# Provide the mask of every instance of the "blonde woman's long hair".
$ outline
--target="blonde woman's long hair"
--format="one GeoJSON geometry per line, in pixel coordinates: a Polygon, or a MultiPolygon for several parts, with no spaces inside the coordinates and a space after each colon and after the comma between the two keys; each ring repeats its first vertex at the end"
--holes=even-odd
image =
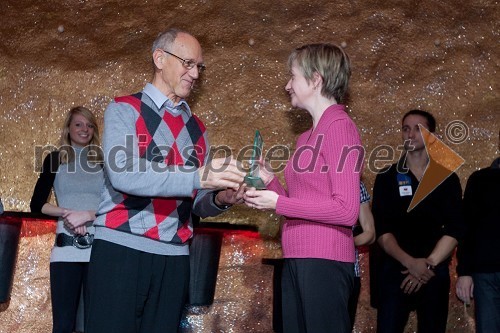
{"type": "Polygon", "coordinates": [[[75,160],[75,152],[71,144],[71,140],[69,131],[70,125],[74,115],[81,115],[87,119],[94,127],[94,132],[92,138],[87,147],[88,149],[88,161],[96,163],[103,163],[103,157],[102,150],[100,146],[99,130],[97,122],[95,117],[91,111],[85,107],[81,106],[78,106],[71,109],[68,113],[64,122],[61,134],[59,152],[60,150],[59,158],[60,164],[66,164],[75,160]]]}

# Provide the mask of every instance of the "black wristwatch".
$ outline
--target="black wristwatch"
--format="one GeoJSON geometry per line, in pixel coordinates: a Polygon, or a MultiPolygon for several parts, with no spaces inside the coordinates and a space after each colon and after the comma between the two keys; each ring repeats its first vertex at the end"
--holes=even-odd
{"type": "Polygon", "coordinates": [[[233,205],[219,205],[217,204],[215,199],[217,194],[221,191],[220,190],[218,191],[213,192],[213,199],[212,199],[215,206],[220,209],[222,210],[226,210],[230,208],[233,205]]]}

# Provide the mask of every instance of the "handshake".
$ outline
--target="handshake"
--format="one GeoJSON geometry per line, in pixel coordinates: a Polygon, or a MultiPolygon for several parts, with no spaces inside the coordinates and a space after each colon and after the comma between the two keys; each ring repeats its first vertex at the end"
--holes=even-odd
{"type": "MultiPolygon", "coordinates": [[[[217,206],[227,206],[244,203],[251,208],[263,209],[267,210],[271,209],[275,209],[278,196],[274,191],[263,191],[257,190],[255,183],[255,177],[249,177],[242,166],[241,162],[231,158],[217,158],[212,160],[198,170],[200,179],[201,188],[208,189],[219,190],[214,199],[217,206]]],[[[260,179],[262,180],[262,185],[266,185],[270,183],[275,176],[270,169],[269,165],[265,165],[262,161],[258,161],[260,179]]],[[[259,185],[258,188],[264,188],[259,185]]]]}

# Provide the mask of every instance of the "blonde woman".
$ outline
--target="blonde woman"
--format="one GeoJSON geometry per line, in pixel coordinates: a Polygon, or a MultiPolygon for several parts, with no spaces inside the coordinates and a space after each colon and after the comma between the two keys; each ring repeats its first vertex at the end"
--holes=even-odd
{"type": "Polygon", "coordinates": [[[294,50],[289,57],[290,79],[285,88],[290,96],[292,107],[306,110],[312,117],[313,126],[298,137],[295,151],[284,170],[286,190],[268,168],[262,168],[261,176],[268,190],[249,189],[245,195],[246,204],[253,208],[273,211],[285,217],[281,237],[284,262],[282,283],[283,325],[285,333],[301,333],[305,332],[324,333],[332,332],[341,333],[351,332],[348,302],[354,283],[354,272],[355,252],[352,227],[357,221],[360,204],[360,170],[362,158],[362,146],[356,126],[347,113],[343,103],[348,87],[350,72],[349,58],[340,47],[330,44],[308,44],[294,50]]]}
{"type": "Polygon", "coordinates": [[[31,200],[31,211],[57,217],[56,240],[51,252],[50,267],[51,296],[53,315],[53,333],[70,333],[74,330],[81,289],[86,287],[86,278],[94,229],[92,225],[99,202],[101,189],[103,185],[102,154],[100,146],[98,126],[94,115],[87,108],[80,106],[71,109],[68,113],[62,129],[59,149],[51,153],[46,157],[31,200]],[[58,205],[49,204],[49,197],[53,188],[58,205]]]}

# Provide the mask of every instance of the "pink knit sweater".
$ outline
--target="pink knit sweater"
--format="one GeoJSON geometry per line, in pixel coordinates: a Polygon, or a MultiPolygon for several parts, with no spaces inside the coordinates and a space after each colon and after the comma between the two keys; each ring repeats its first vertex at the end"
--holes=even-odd
{"type": "Polygon", "coordinates": [[[355,262],[355,256],[352,229],[359,215],[360,195],[360,172],[362,168],[363,150],[356,126],[344,110],[344,106],[337,104],[331,106],[325,111],[315,129],[311,129],[300,135],[295,152],[285,168],[285,178],[288,190],[287,192],[275,177],[268,185],[268,189],[274,191],[280,195],[277,202],[276,212],[286,217],[282,229],[282,248],[284,258],[318,258],[348,262],[355,262]]]}

